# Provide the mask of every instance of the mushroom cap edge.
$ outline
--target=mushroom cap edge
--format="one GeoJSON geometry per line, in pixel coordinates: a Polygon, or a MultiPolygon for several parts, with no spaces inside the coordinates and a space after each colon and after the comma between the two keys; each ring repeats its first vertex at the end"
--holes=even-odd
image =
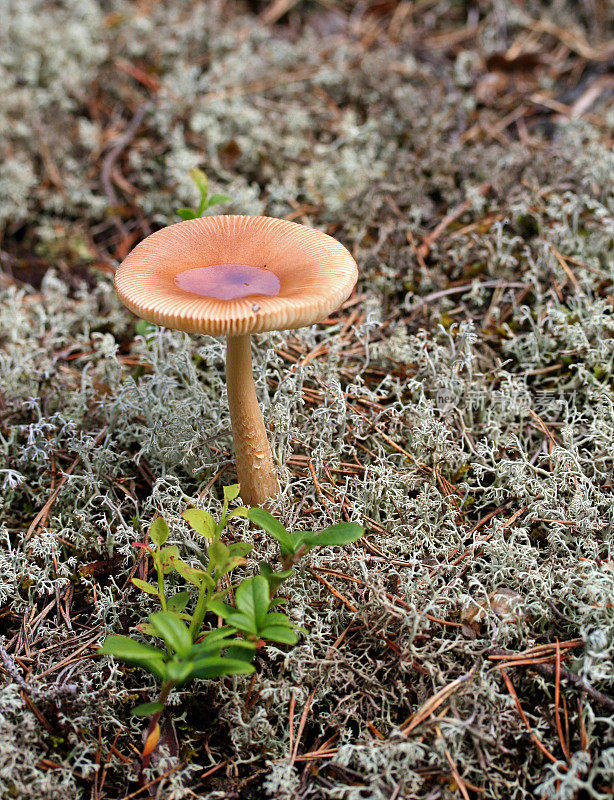
{"type": "Polygon", "coordinates": [[[299,328],[322,320],[339,307],[350,295],[358,277],[357,266],[349,251],[334,238],[312,228],[292,222],[261,216],[221,215],[180,222],[153,233],[134,248],[119,266],[115,276],[115,287],[122,302],[136,315],[150,322],[190,333],[233,336],[267,331],[299,328]],[[281,286],[278,296],[257,295],[229,300],[221,300],[184,291],[175,284],[175,276],[186,270],[228,263],[239,263],[271,270],[279,277],[281,286]]]}

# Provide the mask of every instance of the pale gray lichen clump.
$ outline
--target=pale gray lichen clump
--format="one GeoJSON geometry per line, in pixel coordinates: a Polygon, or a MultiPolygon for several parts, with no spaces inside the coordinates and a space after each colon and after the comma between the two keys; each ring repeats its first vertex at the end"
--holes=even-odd
{"type": "MultiPolygon", "coordinates": [[[[554,680],[522,667],[507,670],[535,733],[560,762],[551,764],[533,744],[489,652],[493,647],[518,652],[547,641],[581,639],[563,664],[610,698],[614,687],[613,458],[614,454],[613,153],[605,132],[614,114],[605,102],[573,121],[544,112],[524,140],[512,131],[462,139],[476,119],[493,125],[507,113],[475,99],[485,54],[501,52],[552,4],[483,5],[483,26],[461,51],[375,37],[366,50],[354,28],[322,9],[298,28],[267,27],[220,4],[180,2],[145,4],[9,0],[8,24],[0,28],[0,222],[3,226],[0,319],[0,595],[4,684],[0,690],[0,798],[87,797],[108,756],[107,796],[128,795],[135,772],[108,749],[119,731],[118,750],[132,758],[142,725],[128,716],[129,707],[150,697],[148,679],[101,658],[83,658],[109,632],[126,633],[141,619],[142,604],[129,582],[138,540],[157,511],[169,521],[173,541],[191,550],[199,544],[179,515],[189,502],[217,510],[220,483],[233,480],[231,464],[210,491],[203,491],[219,470],[231,462],[222,341],[156,329],[142,336],[117,300],[105,259],[115,260],[121,237],[110,217],[99,164],[149,92],[116,65],[122,59],[149,70],[160,85],[142,127],[122,155],[118,194],[141,210],[122,221],[130,233],[137,217],[155,226],[175,221],[172,209],[192,199],[188,170],[198,164],[233,201],[227,211],[285,216],[297,211],[350,246],[361,269],[359,316],[344,330],[349,309],[337,324],[260,337],[254,354],[257,383],[283,488],[274,510],[288,527],[318,529],[347,514],[367,527],[366,545],[315,554],[289,583],[289,613],[310,631],[293,650],[267,647],[250,700],[247,679],[204,683],[171,696],[185,760],[160,783],[159,798],[226,797],[328,798],[458,797],[448,758],[485,799],[603,797],[614,776],[614,715],[609,707],[561,682],[570,734],[570,761],[566,765],[555,726],[554,680]],[[327,758],[289,763],[289,707],[295,697],[294,741],[301,712],[311,702],[298,756],[336,735],[327,758]],[[399,727],[436,692],[472,670],[471,678],[422,725],[403,737],[399,727]],[[467,199],[466,213],[435,242],[423,266],[407,236],[418,245],[440,219],[467,199]],[[71,465],[72,472],[28,540],[28,528],[71,465]],[[226,759],[227,765],[199,784],[199,774],[226,759]],[[552,250],[574,259],[565,271],[552,250]],[[469,287],[458,294],[437,294],[461,283],[469,287]],[[308,457],[327,502],[315,490],[308,457]],[[340,601],[316,577],[324,578],[346,601],[340,601]],[[302,367],[289,361],[316,352],[302,367]]],[[[595,34],[572,3],[556,3],[556,22],[591,40],[595,34]]],[[[418,23],[425,37],[448,27],[448,3],[427,5],[418,23]]],[[[275,558],[278,546],[245,528],[259,558],[275,558]]],[[[150,772],[153,779],[179,764],[165,752],[150,772]]],[[[555,81],[545,74],[533,78],[544,92],[555,81]]]]}

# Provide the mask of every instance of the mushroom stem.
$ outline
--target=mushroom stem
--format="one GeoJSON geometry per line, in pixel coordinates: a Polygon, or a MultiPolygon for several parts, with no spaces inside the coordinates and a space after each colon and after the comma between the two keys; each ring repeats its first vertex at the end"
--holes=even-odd
{"type": "Polygon", "coordinates": [[[279,487],[261,412],[256,395],[252,368],[250,334],[227,337],[227,349],[226,370],[228,398],[235,450],[237,475],[241,488],[240,494],[244,504],[251,506],[262,505],[279,491],[279,487]]]}

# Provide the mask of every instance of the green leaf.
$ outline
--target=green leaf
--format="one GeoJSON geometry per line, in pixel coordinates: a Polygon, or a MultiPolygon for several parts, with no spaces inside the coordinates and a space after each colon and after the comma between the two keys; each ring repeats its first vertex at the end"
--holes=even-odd
{"type": "Polygon", "coordinates": [[[170,661],[167,665],[167,670],[168,678],[178,685],[180,685],[185,682],[191,677],[193,669],[193,663],[189,662],[170,661]]]}
{"type": "Polygon", "coordinates": [[[209,199],[206,204],[207,209],[208,208],[214,205],[220,204],[232,201],[232,198],[226,195],[222,194],[213,194],[209,199]]]}
{"type": "Polygon", "coordinates": [[[190,657],[193,658],[197,655],[220,650],[228,645],[227,638],[234,636],[236,632],[234,628],[225,625],[225,626],[209,631],[202,640],[193,646],[190,652],[190,657]]]}
{"type": "Polygon", "coordinates": [[[216,657],[200,659],[192,663],[192,676],[200,678],[210,678],[234,674],[246,674],[253,673],[255,670],[252,664],[247,661],[236,659],[216,657]]]}
{"type": "Polygon", "coordinates": [[[167,680],[167,666],[165,661],[159,660],[155,660],[142,665],[141,666],[152,674],[161,681],[167,680]]]}
{"type": "Polygon", "coordinates": [[[244,506],[239,506],[232,511],[228,514],[228,518],[237,517],[246,518],[248,515],[248,508],[244,506]]]}
{"type": "Polygon", "coordinates": [[[183,611],[189,601],[190,597],[189,591],[185,590],[175,594],[167,600],[167,609],[171,611],[179,612],[183,611]]]}
{"type": "Polygon", "coordinates": [[[135,324],[135,333],[145,337],[156,330],[157,326],[142,319],[139,319],[135,324]]]}
{"type": "Polygon", "coordinates": [[[140,623],[135,626],[136,630],[146,635],[154,637],[155,636],[155,632],[152,626],[149,623],[145,622],[144,623],[140,623]]]}
{"type": "Polygon", "coordinates": [[[221,541],[217,540],[208,547],[208,554],[217,571],[219,577],[228,573],[238,566],[247,563],[245,558],[241,555],[233,555],[232,547],[237,552],[245,551],[245,547],[251,550],[251,546],[242,543],[238,543],[229,547],[225,546],[221,541]]]}
{"type": "Polygon", "coordinates": [[[244,639],[235,639],[234,641],[228,649],[227,656],[230,659],[235,659],[251,663],[254,657],[256,646],[255,642],[250,642],[244,639]]]}
{"type": "Polygon", "coordinates": [[[302,543],[310,547],[321,546],[342,546],[356,541],[364,535],[364,529],[356,523],[349,523],[345,522],[333,525],[319,532],[305,534],[301,537],[302,543]]]}
{"type": "Polygon", "coordinates": [[[210,599],[207,604],[207,609],[213,613],[216,614],[224,619],[231,613],[234,612],[234,608],[230,606],[217,599],[210,599]]]}
{"type": "Polygon", "coordinates": [[[164,548],[159,551],[159,556],[160,564],[163,570],[163,574],[167,574],[173,571],[175,567],[174,561],[179,559],[179,552],[177,544],[164,548]]]}
{"type": "Polygon", "coordinates": [[[111,655],[118,659],[147,669],[159,678],[163,678],[166,654],[159,649],[136,641],[123,635],[109,635],[97,653],[101,655],[111,655]]]}
{"type": "Polygon", "coordinates": [[[253,545],[246,542],[237,542],[229,545],[228,548],[230,555],[243,558],[245,556],[253,550],[253,545]]]}
{"type": "Polygon", "coordinates": [[[213,542],[208,549],[208,554],[210,558],[216,566],[223,567],[228,560],[230,555],[229,548],[219,540],[213,542]]]}
{"type": "Polygon", "coordinates": [[[273,569],[267,562],[263,561],[259,565],[261,574],[268,579],[271,575],[275,574],[273,569]]]}
{"type": "MultiPolygon", "coordinates": [[[[274,571],[268,563],[263,561],[259,564],[261,573],[269,583],[270,590],[270,594],[274,595],[282,583],[294,573],[294,569],[290,569],[279,572],[274,571]]],[[[273,603],[279,604],[281,600],[274,600],[273,603]]]]}
{"type": "Polygon", "coordinates": [[[160,712],[164,709],[164,705],[159,702],[151,702],[136,706],[131,712],[132,715],[140,717],[145,717],[152,716],[156,713],[160,712]]]}
{"type": "Polygon", "coordinates": [[[200,193],[206,197],[208,190],[208,179],[205,173],[201,170],[197,168],[193,168],[188,172],[191,178],[197,187],[200,193]]]}
{"type": "Polygon", "coordinates": [[[221,571],[222,576],[230,572],[238,566],[244,565],[248,562],[245,558],[241,557],[231,557],[226,563],[221,571]]]}
{"type": "Polygon", "coordinates": [[[265,627],[272,625],[279,625],[293,628],[294,626],[293,622],[289,619],[287,615],[281,612],[269,612],[265,618],[265,627]]]}
{"type": "Polygon", "coordinates": [[[151,595],[158,595],[158,588],[155,586],[147,582],[137,578],[132,578],[131,581],[134,585],[142,591],[151,595]]]}
{"type": "Polygon", "coordinates": [[[292,629],[285,626],[275,625],[271,625],[262,629],[259,634],[262,639],[292,645],[296,644],[298,641],[298,637],[292,629]]]}
{"type": "Polygon", "coordinates": [[[192,640],[187,628],[183,623],[174,613],[167,611],[161,611],[150,615],[148,619],[159,637],[163,639],[170,648],[181,657],[186,657],[190,650],[192,645],[192,640]]]}
{"type": "Polygon", "coordinates": [[[263,625],[270,604],[268,581],[262,575],[257,575],[243,581],[237,588],[235,592],[235,601],[237,610],[244,614],[255,622],[258,629],[263,625]]]}
{"type": "Polygon", "coordinates": [[[155,660],[142,665],[141,666],[152,674],[161,681],[167,680],[167,675],[166,662],[161,660],[155,660]]]}
{"type": "Polygon", "coordinates": [[[196,218],[197,216],[196,212],[191,208],[183,207],[176,210],[177,215],[180,216],[183,221],[191,220],[196,218]]]}
{"type": "Polygon", "coordinates": [[[188,582],[200,588],[203,580],[208,581],[210,585],[214,585],[212,579],[208,576],[204,570],[195,568],[184,562],[178,557],[172,557],[172,566],[182,578],[188,582]]]}
{"type": "Polygon", "coordinates": [[[161,517],[157,517],[152,523],[149,529],[150,540],[159,548],[167,541],[169,534],[169,530],[166,521],[161,517]]]}
{"type": "Polygon", "coordinates": [[[255,620],[248,615],[242,612],[233,611],[227,615],[226,618],[227,623],[240,631],[240,632],[254,635],[258,635],[258,626],[255,620]]]}
{"type": "Polygon", "coordinates": [[[191,508],[183,512],[182,516],[194,530],[205,538],[211,539],[215,538],[216,524],[212,516],[208,512],[201,509],[191,508]]]}
{"type": "Polygon", "coordinates": [[[203,657],[219,656],[222,649],[226,647],[227,643],[223,640],[222,641],[209,643],[203,642],[191,649],[189,656],[189,660],[193,661],[203,657]]]}
{"type": "Polygon", "coordinates": [[[115,657],[128,662],[145,661],[154,658],[164,658],[166,654],[158,648],[141,643],[126,636],[120,635],[109,635],[97,652],[100,655],[112,655],[115,657]]]}
{"type": "Polygon", "coordinates": [[[291,553],[295,553],[295,545],[292,537],[280,522],[264,509],[256,507],[249,509],[247,515],[250,521],[266,531],[278,541],[284,551],[291,553]]]}
{"type": "Polygon", "coordinates": [[[234,485],[225,486],[223,489],[224,498],[229,502],[233,501],[238,497],[240,490],[240,484],[232,484],[234,485]]]}

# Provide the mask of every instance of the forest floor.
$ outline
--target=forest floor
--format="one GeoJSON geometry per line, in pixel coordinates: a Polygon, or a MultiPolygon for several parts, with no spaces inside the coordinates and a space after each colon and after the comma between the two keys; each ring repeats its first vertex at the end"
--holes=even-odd
{"type": "MultiPolygon", "coordinates": [[[[0,32],[0,345],[0,798],[32,799],[339,798],[343,800],[609,798],[614,784],[614,193],[614,89],[611,5],[606,1],[265,2],[243,6],[222,0],[8,0],[10,11],[0,32]],[[148,789],[136,784],[143,721],[130,716],[132,705],[155,698],[154,681],[95,652],[108,633],[130,633],[150,608],[129,579],[146,569],[135,548],[157,512],[169,521],[172,543],[197,546],[180,513],[191,503],[218,514],[223,486],[235,480],[225,388],[223,341],[140,327],[112,289],[114,267],[145,234],[178,220],[174,209],[195,202],[192,167],[206,171],[213,190],[232,197],[223,213],[265,214],[315,226],[344,242],[359,263],[359,286],[343,308],[317,327],[254,337],[255,375],[283,489],[271,509],[291,530],[314,529],[345,519],[363,523],[367,535],[351,547],[313,553],[287,585],[288,613],[306,629],[296,647],[268,646],[258,654],[256,677],[195,682],[169,698],[179,747],[160,747],[148,771],[148,789]]],[[[233,531],[254,543],[250,566],[276,553],[276,544],[238,520],[233,531]]]]}

